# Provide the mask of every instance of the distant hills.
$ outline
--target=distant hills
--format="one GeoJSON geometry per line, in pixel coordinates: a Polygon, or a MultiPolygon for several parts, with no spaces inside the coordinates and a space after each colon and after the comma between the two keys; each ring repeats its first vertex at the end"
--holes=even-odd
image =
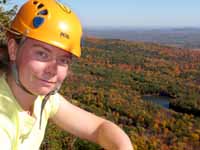
{"type": "Polygon", "coordinates": [[[140,28],[136,29],[127,29],[107,28],[95,28],[97,29],[92,28],[88,28],[84,30],[84,35],[86,36],[90,36],[102,38],[115,39],[122,39],[132,41],[140,41],[157,43],[167,45],[179,47],[181,47],[193,49],[200,49],[200,28],[166,28],[148,29],[144,29],[140,28]]]}

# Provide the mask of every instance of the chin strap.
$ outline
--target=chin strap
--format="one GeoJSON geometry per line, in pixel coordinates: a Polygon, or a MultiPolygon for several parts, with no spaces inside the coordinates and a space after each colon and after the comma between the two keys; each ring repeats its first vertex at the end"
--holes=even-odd
{"type": "Polygon", "coordinates": [[[40,118],[39,125],[39,129],[41,129],[42,117],[43,112],[44,108],[45,105],[50,96],[55,94],[57,92],[53,91],[51,92],[50,92],[46,95],[44,97],[42,101],[40,113],[40,118]]]}
{"type": "Polygon", "coordinates": [[[57,93],[61,86],[61,85],[62,84],[58,85],[56,89],[50,92],[46,95],[44,97],[42,101],[40,113],[40,118],[39,125],[39,129],[41,129],[42,117],[43,111],[46,103],[51,95],[53,95],[57,93]]]}
{"type": "Polygon", "coordinates": [[[46,103],[51,95],[53,95],[58,92],[59,88],[60,90],[60,86],[61,85],[57,86],[56,90],[54,90],[50,92],[46,95],[44,97],[42,101],[40,113],[40,118],[39,125],[39,129],[41,129],[42,117],[43,111],[46,103]]]}
{"type": "Polygon", "coordinates": [[[16,84],[26,92],[31,95],[36,95],[30,91],[25,87],[24,87],[19,78],[19,76],[17,66],[15,62],[11,64],[11,68],[12,74],[15,80],[16,84]]]}

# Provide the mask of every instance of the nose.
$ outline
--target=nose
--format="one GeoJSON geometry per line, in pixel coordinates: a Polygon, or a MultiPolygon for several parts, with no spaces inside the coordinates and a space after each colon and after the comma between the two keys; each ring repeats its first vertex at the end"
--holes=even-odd
{"type": "Polygon", "coordinates": [[[50,60],[52,61],[47,62],[47,67],[46,65],[45,73],[47,77],[52,77],[56,75],[57,71],[57,63],[55,59],[50,60]]]}

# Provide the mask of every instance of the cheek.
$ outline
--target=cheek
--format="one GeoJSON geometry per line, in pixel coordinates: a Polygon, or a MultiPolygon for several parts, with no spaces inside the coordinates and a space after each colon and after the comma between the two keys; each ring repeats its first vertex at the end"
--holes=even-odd
{"type": "Polygon", "coordinates": [[[69,72],[69,67],[58,67],[58,74],[57,72],[59,82],[61,82],[65,79],[69,72]]]}
{"type": "Polygon", "coordinates": [[[24,76],[22,77],[25,78],[20,80],[29,81],[33,81],[34,77],[34,76],[38,76],[38,77],[42,76],[43,72],[44,68],[45,70],[45,65],[42,63],[37,61],[29,60],[24,61],[26,60],[22,61],[20,64],[20,69],[19,67],[20,72],[20,76],[24,76]]]}
{"type": "Polygon", "coordinates": [[[45,70],[46,65],[44,63],[37,61],[29,61],[25,63],[27,64],[26,65],[28,70],[26,70],[30,73],[36,73],[34,74],[38,75],[42,74],[43,70],[45,70]]]}

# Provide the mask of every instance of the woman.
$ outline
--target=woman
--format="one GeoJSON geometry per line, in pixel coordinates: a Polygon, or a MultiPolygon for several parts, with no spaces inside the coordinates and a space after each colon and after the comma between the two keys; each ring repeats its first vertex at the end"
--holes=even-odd
{"type": "Polygon", "coordinates": [[[89,140],[96,143],[109,150],[133,150],[132,146],[128,137],[119,127],[107,120],[96,116],[77,107],[71,104],[57,92],[62,84],[63,80],[67,77],[72,56],[80,57],[81,53],[80,46],[80,41],[82,34],[81,24],[76,16],[71,10],[55,0],[29,0],[22,6],[11,24],[10,29],[7,29],[7,48],[9,59],[9,69],[1,75],[0,80],[0,141],[1,149],[7,150],[8,149],[18,150],[29,149],[38,149],[43,139],[46,126],[48,119],[51,119],[53,122],[64,130],[78,137],[89,140]]]}

